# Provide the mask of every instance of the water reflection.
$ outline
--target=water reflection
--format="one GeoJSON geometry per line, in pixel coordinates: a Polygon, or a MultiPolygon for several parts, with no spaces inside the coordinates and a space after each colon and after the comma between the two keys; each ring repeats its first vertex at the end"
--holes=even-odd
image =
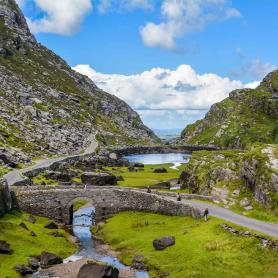
{"type": "Polygon", "coordinates": [[[146,165],[157,164],[161,164],[172,163],[176,165],[180,165],[182,163],[188,163],[189,159],[191,155],[190,154],[182,153],[166,153],[162,154],[142,154],[130,155],[123,157],[126,159],[130,162],[135,162],[142,163],[146,165]]]}

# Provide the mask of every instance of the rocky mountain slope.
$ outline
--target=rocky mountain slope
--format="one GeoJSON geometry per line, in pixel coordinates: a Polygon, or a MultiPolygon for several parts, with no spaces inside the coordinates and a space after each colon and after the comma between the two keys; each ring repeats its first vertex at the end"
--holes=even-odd
{"type": "Polygon", "coordinates": [[[219,103],[213,105],[203,120],[200,120],[193,124],[188,126],[183,130],[179,143],[198,144],[206,144],[215,145],[227,148],[244,148],[248,145],[256,142],[265,143],[278,143],[278,69],[266,76],[260,85],[255,89],[248,89],[236,90],[230,93],[229,97],[219,103]]]}
{"type": "Polygon", "coordinates": [[[37,42],[30,32],[23,15],[14,0],[0,0],[0,137],[0,159],[4,152],[11,152],[23,162],[28,160],[27,156],[34,157],[44,155],[59,155],[79,152],[89,144],[87,139],[92,134],[97,132],[97,138],[102,144],[112,145],[150,144],[160,142],[150,129],[144,126],[138,114],[134,111],[123,101],[101,90],[88,78],[74,71],[57,55],[37,42]]]}
{"type": "Polygon", "coordinates": [[[194,152],[190,160],[181,176],[180,181],[183,188],[188,188],[192,193],[196,193],[216,196],[218,200],[228,207],[235,206],[240,204],[248,209],[252,209],[250,206],[252,199],[264,206],[274,210],[278,213],[278,145],[254,145],[248,150],[243,151],[239,150],[205,151],[194,152]]]}

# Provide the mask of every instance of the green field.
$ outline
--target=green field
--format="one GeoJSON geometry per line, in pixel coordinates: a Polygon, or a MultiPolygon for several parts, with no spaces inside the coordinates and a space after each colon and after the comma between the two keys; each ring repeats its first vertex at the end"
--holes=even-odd
{"type": "Polygon", "coordinates": [[[222,221],[211,217],[207,223],[202,220],[195,220],[190,217],[161,216],[162,215],[133,212],[123,212],[108,220],[106,224],[102,227],[97,229],[97,233],[116,250],[121,251],[120,259],[127,264],[131,264],[132,258],[136,255],[142,255],[152,277],[159,277],[159,275],[168,273],[170,278],[195,277],[215,277],[220,278],[235,277],[244,278],[257,277],[273,278],[278,277],[278,251],[260,248],[258,239],[235,236],[221,229],[219,225],[222,221]],[[169,235],[175,236],[177,244],[163,251],[155,251],[151,243],[155,238],[169,235]]]}
{"type": "Polygon", "coordinates": [[[12,255],[4,255],[0,254],[0,278],[14,278],[21,277],[12,269],[18,264],[27,264],[29,256],[36,256],[40,255],[42,251],[52,252],[64,258],[72,254],[76,251],[76,247],[68,238],[68,236],[64,230],[59,230],[59,232],[65,236],[63,237],[54,237],[47,234],[54,230],[45,229],[43,226],[50,222],[47,218],[36,217],[37,221],[35,224],[31,224],[28,220],[29,215],[18,211],[14,211],[0,218],[0,240],[5,240],[10,244],[13,251],[12,255]],[[18,225],[23,221],[29,229],[29,232],[18,225]],[[30,234],[30,231],[34,231],[37,236],[33,238],[30,234]]]}
{"type": "Polygon", "coordinates": [[[122,176],[124,179],[124,181],[119,181],[118,184],[119,186],[130,187],[144,187],[154,185],[159,183],[165,181],[173,179],[178,179],[183,169],[185,164],[181,165],[177,170],[169,168],[174,165],[170,163],[169,164],[151,165],[147,165],[143,168],[138,168],[138,172],[129,172],[127,167],[108,167],[107,169],[113,174],[117,176],[122,176]],[[153,171],[158,168],[166,168],[169,173],[154,173],[153,171]]]}

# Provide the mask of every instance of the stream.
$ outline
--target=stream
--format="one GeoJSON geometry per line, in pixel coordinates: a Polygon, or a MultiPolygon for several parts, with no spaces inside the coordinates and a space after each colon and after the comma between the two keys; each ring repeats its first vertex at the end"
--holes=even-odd
{"type": "MultiPolygon", "coordinates": [[[[123,264],[116,258],[111,256],[99,254],[96,249],[95,246],[90,229],[90,228],[94,223],[94,217],[95,209],[92,207],[85,207],[80,209],[73,214],[73,232],[75,237],[77,237],[80,242],[79,250],[75,254],[64,260],[64,264],[71,261],[75,261],[79,260],[83,258],[89,258],[101,262],[106,263],[119,269],[123,269],[128,270],[131,268],[123,264]]],[[[147,272],[140,271],[136,271],[135,278],[150,278],[147,272]]]]}

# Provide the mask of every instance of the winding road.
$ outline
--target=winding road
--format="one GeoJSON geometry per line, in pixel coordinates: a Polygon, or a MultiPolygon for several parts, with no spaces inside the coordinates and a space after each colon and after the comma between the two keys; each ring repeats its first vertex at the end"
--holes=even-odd
{"type": "Polygon", "coordinates": [[[38,169],[43,169],[41,170],[47,169],[52,165],[57,162],[61,162],[87,155],[93,154],[96,150],[98,146],[98,142],[95,137],[96,137],[96,134],[92,134],[88,137],[87,141],[90,142],[90,143],[83,153],[75,155],[71,155],[62,157],[53,158],[35,161],[35,165],[30,166],[30,167],[10,172],[4,176],[4,179],[6,179],[8,186],[14,186],[25,181],[27,182],[29,180],[24,174],[30,171],[38,169]]]}
{"type": "MultiPolygon", "coordinates": [[[[235,213],[228,209],[226,209],[216,205],[195,200],[187,199],[183,198],[182,203],[189,204],[202,210],[209,208],[209,214],[216,217],[255,231],[263,233],[270,236],[278,238],[278,224],[271,223],[248,218],[242,215],[235,213]]],[[[22,183],[24,180],[28,181],[28,178],[23,175],[32,170],[39,170],[48,169],[52,164],[83,156],[89,155],[94,153],[98,146],[98,142],[95,138],[95,133],[89,136],[88,140],[90,143],[88,147],[84,151],[82,154],[63,157],[42,160],[36,161],[36,164],[30,167],[23,169],[19,170],[15,170],[9,173],[4,176],[9,186],[15,186],[18,182],[22,183]]],[[[173,197],[165,197],[171,199],[175,199],[174,194],[173,197]]]]}
{"type": "MultiPolygon", "coordinates": [[[[244,216],[236,213],[228,209],[223,208],[216,205],[210,204],[195,200],[182,200],[183,203],[192,205],[193,206],[199,208],[203,210],[208,207],[209,213],[210,215],[230,222],[265,234],[274,237],[278,238],[278,224],[256,220],[244,216]]],[[[171,198],[169,199],[173,199],[175,198],[171,198]]]]}

